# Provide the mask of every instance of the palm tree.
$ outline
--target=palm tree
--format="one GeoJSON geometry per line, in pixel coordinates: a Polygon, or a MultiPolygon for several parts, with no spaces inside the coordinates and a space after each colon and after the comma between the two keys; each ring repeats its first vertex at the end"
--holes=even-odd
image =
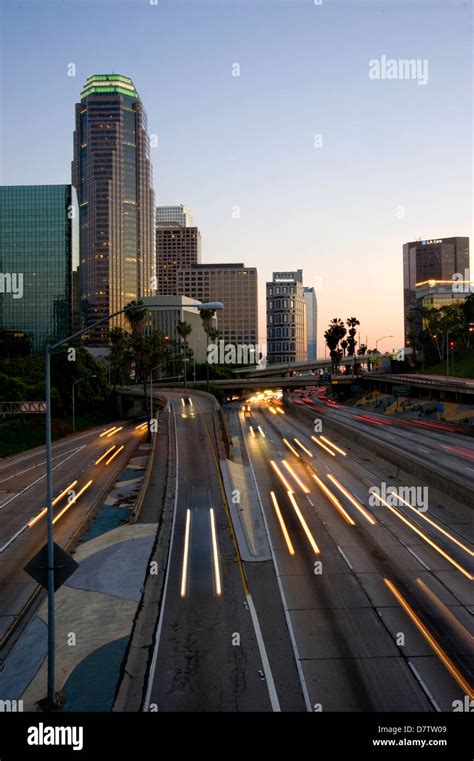
{"type": "MultiPolygon", "coordinates": [[[[354,366],[355,364],[355,350],[357,343],[355,336],[356,336],[356,326],[361,325],[358,319],[354,317],[351,317],[346,320],[346,324],[348,327],[347,352],[348,356],[354,358],[354,366]]],[[[352,369],[355,370],[355,367],[352,369]]]]}
{"type": "Polygon", "coordinates": [[[139,308],[144,306],[142,301],[133,300],[126,305],[125,310],[125,316],[131,328],[131,344],[133,349],[135,361],[135,371],[136,375],[135,379],[137,382],[142,381],[143,385],[146,415],[148,424],[147,435],[148,441],[151,437],[149,408],[147,390],[147,374],[145,364],[145,359],[146,353],[145,349],[144,330],[145,308],[139,308]]]}
{"type": "MultiPolygon", "coordinates": [[[[207,309],[200,309],[200,315],[202,322],[203,328],[206,334],[207,338],[207,342],[209,345],[210,334],[213,329],[213,318],[215,315],[215,310],[207,309]]],[[[206,373],[207,391],[209,388],[209,362],[206,356],[206,373]]]]}
{"type": "Polygon", "coordinates": [[[184,374],[184,387],[187,388],[187,361],[189,352],[188,349],[188,337],[192,331],[191,325],[185,321],[179,321],[177,325],[177,332],[182,340],[183,344],[183,352],[184,374]]]}
{"type": "Polygon", "coordinates": [[[343,351],[343,355],[345,358],[346,352],[346,350],[348,346],[348,341],[345,339],[343,339],[340,343],[340,345],[343,351]]]}
{"type": "Polygon", "coordinates": [[[343,339],[346,334],[346,329],[343,322],[340,318],[333,318],[324,334],[324,338],[329,349],[332,363],[332,370],[335,375],[338,365],[342,356],[342,351],[339,347],[339,342],[343,339]]]}

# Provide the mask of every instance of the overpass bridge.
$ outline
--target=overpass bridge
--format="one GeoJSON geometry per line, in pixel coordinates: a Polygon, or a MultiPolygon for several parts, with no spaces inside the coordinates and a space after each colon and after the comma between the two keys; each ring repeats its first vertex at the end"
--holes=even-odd
{"type": "MultiPolygon", "coordinates": [[[[308,360],[300,361],[289,364],[271,364],[264,368],[257,369],[253,368],[243,369],[234,371],[240,375],[245,375],[248,377],[269,377],[275,375],[282,376],[291,372],[304,372],[324,370],[323,371],[331,370],[332,364],[331,359],[323,358],[325,359],[308,360]]],[[[387,358],[387,355],[375,354],[356,356],[355,360],[357,365],[366,364],[370,361],[373,363],[381,359],[387,358]]],[[[352,366],[354,363],[354,357],[345,357],[339,362],[340,366],[352,366]]]]}

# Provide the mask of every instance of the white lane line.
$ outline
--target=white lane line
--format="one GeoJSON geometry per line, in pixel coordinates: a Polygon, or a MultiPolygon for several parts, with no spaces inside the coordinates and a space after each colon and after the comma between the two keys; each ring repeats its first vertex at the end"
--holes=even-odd
{"type": "MultiPolygon", "coordinates": [[[[0,480],[0,484],[6,482],[34,469],[46,464],[46,460],[45,460],[37,464],[31,466],[21,471],[17,471],[12,475],[0,480]]],[[[66,451],[52,458],[52,462],[53,461],[64,455],[68,454],[72,452],[77,452],[80,448],[74,448],[76,449],[66,451]]]]}
{"type": "Polygon", "coordinates": [[[393,435],[389,434],[385,434],[385,437],[392,440],[395,440],[395,437],[393,435]]]}
{"type": "Polygon", "coordinates": [[[28,523],[27,523],[17,531],[1,548],[0,546],[0,554],[4,552],[28,527],[28,523]]]}
{"type": "MultiPolygon", "coordinates": [[[[30,489],[36,484],[46,477],[46,472],[44,474],[22,490],[16,494],[8,500],[0,505],[0,510],[4,509],[7,506],[14,500],[26,492],[30,489]]],[[[73,457],[76,453],[80,451],[88,445],[83,445],[76,450],[68,457],[63,460],[55,466],[52,470],[53,471],[60,467],[63,464],[73,457]]]]}
{"type": "Polygon", "coordinates": [[[263,668],[266,679],[270,700],[273,712],[281,712],[281,708],[279,702],[271,669],[263,639],[258,618],[252,598],[250,594],[247,594],[246,597],[253,624],[256,635],[259,650],[263,668]]]}
{"type": "Polygon", "coordinates": [[[406,549],[417,559],[420,564],[424,566],[426,570],[431,571],[430,567],[418,556],[410,547],[406,546],[406,549]]]}
{"type": "MultiPolygon", "coordinates": [[[[19,463],[32,458],[41,454],[41,451],[36,451],[24,456],[20,458],[14,459],[9,463],[7,463],[0,467],[0,471],[7,469],[19,463]]],[[[75,440],[78,441],[84,438],[88,437],[97,436],[98,431],[90,432],[79,435],[75,435],[75,440]]],[[[61,442],[54,442],[54,450],[56,450],[73,442],[69,441],[65,441],[61,442]]],[[[55,456],[58,457],[63,455],[61,454],[68,454],[63,452],[55,456]]]]}
{"type": "Polygon", "coordinates": [[[346,563],[352,572],[354,570],[352,565],[342,549],[338,544],[337,547],[339,551],[346,563]]]}
{"type": "Polygon", "coordinates": [[[429,455],[430,451],[426,449],[421,447],[417,447],[417,450],[424,453],[428,453],[429,455]]]}
{"type": "Polygon", "coordinates": [[[251,471],[254,481],[258,500],[264,524],[266,534],[271,553],[283,607],[296,664],[306,708],[309,713],[313,711],[306,682],[303,671],[300,657],[292,624],[288,606],[283,588],[279,570],[270,536],[269,528],[264,509],[255,473],[251,459],[247,443],[244,436],[244,443],[251,471]]]}
{"type": "Polygon", "coordinates": [[[407,662],[415,677],[433,706],[436,712],[441,712],[441,709],[417,670],[411,661],[408,660],[407,662]]]}
{"type": "Polygon", "coordinates": [[[308,495],[306,495],[307,500],[312,507],[314,508],[314,505],[308,495]]]}
{"type": "Polygon", "coordinates": [[[171,532],[164,587],[163,589],[162,604],[155,636],[155,644],[148,679],[148,683],[145,698],[143,711],[148,713],[150,705],[151,694],[156,668],[159,647],[163,623],[167,591],[170,574],[170,561],[173,548],[173,543],[175,531],[178,498],[179,470],[178,444],[176,414],[174,404],[170,399],[170,412],[172,407],[175,429],[176,467],[176,481],[175,496],[173,510],[173,520],[171,532]]]}

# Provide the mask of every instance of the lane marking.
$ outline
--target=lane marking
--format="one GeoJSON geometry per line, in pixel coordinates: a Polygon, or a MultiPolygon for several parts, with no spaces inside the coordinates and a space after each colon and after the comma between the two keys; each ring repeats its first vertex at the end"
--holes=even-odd
{"type": "Polygon", "coordinates": [[[260,626],[253,600],[249,593],[246,598],[256,636],[261,659],[264,673],[265,675],[271,704],[273,712],[280,712],[281,710],[273,677],[260,626]]]}
{"type": "Polygon", "coordinates": [[[346,563],[352,572],[354,570],[352,565],[342,549],[338,544],[337,547],[339,551],[346,563]]]}

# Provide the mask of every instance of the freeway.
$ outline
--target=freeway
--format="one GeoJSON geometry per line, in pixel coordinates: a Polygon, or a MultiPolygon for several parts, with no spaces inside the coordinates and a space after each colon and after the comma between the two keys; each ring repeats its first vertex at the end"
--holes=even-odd
{"type": "Polygon", "coordinates": [[[398,487],[395,468],[385,470],[368,457],[360,458],[340,438],[315,436],[312,427],[280,409],[280,414],[264,400],[254,402],[250,416],[238,412],[243,442],[259,489],[277,576],[294,641],[295,658],[299,661],[302,682],[313,710],[356,711],[453,711],[453,701],[474,697],[472,677],[473,640],[472,635],[472,522],[468,506],[450,502],[448,509],[435,498],[425,513],[403,497],[370,503],[368,489],[386,482],[398,487]]]}
{"type": "MultiPolygon", "coordinates": [[[[42,548],[46,541],[45,479],[46,471],[44,448],[38,448],[0,461],[0,645],[4,645],[41,590],[34,580],[22,570],[30,559],[42,548]]],[[[55,543],[66,548],[89,517],[101,495],[114,479],[117,473],[142,439],[145,432],[142,428],[137,431],[134,423],[117,422],[68,437],[53,444],[53,470],[55,543]]]]}
{"type": "Polygon", "coordinates": [[[446,422],[435,423],[421,420],[403,420],[399,418],[390,417],[371,411],[367,412],[362,408],[344,406],[328,399],[323,389],[315,389],[313,393],[295,394],[289,397],[293,403],[315,413],[315,418],[321,415],[342,423],[354,430],[369,434],[375,439],[392,446],[427,464],[438,471],[443,471],[474,490],[474,444],[472,438],[459,434],[446,422]]]}
{"type": "MultiPolygon", "coordinates": [[[[177,482],[175,490],[174,517],[166,578],[146,694],[145,710],[172,711],[271,711],[304,709],[289,642],[281,682],[287,690],[277,695],[272,667],[268,661],[265,629],[269,629],[278,618],[278,610],[267,611],[269,620],[266,626],[257,612],[231,524],[226,496],[222,486],[214,428],[215,406],[210,398],[191,393],[185,397],[168,392],[175,423],[177,470],[177,482]]],[[[276,579],[268,579],[267,594],[271,598],[276,579]]],[[[260,581],[264,583],[267,576],[263,571],[260,581]]]]}

